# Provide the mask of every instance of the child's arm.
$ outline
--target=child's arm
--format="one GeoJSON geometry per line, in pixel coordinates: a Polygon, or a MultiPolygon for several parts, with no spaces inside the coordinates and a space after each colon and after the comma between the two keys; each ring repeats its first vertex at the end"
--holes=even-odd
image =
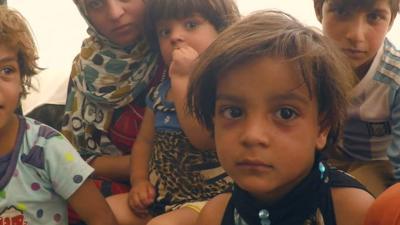
{"type": "Polygon", "coordinates": [[[400,94],[398,91],[392,103],[391,114],[391,118],[390,118],[392,122],[391,128],[393,137],[392,136],[392,141],[387,150],[387,153],[391,163],[392,163],[394,170],[394,176],[397,181],[400,181],[400,94]]]}
{"type": "Polygon", "coordinates": [[[226,208],[231,195],[230,193],[225,193],[219,195],[208,201],[206,205],[205,205],[200,213],[196,222],[196,225],[220,225],[222,221],[224,214],[226,208]]]}
{"type": "Polygon", "coordinates": [[[94,174],[96,176],[109,178],[116,181],[128,181],[130,177],[130,155],[127,155],[123,156],[101,156],[97,157],[92,161],[90,163],[91,166],[95,169],[94,174]]]}
{"type": "Polygon", "coordinates": [[[368,210],[371,205],[375,200],[373,196],[367,192],[363,190],[354,188],[332,188],[332,196],[337,225],[361,225],[363,224],[368,210]]]}
{"type": "Polygon", "coordinates": [[[103,197],[99,191],[92,182],[91,180],[86,180],[71,196],[68,201],[71,206],[79,215],[86,224],[93,225],[106,225],[117,224],[116,220],[110,208],[103,197]]]}
{"type": "Polygon", "coordinates": [[[147,214],[147,207],[154,201],[155,193],[154,188],[151,184],[148,178],[148,166],[153,147],[154,129],[154,113],[147,107],[144,116],[138,136],[133,146],[131,153],[131,183],[132,187],[130,191],[128,201],[129,205],[134,212],[139,216],[147,214]]]}
{"type": "Polygon", "coordinates": [[[179,48],[173,51],[173,58],[169,70],[169,74],[171,81],[170,95],[172,98],[175,105],[179,123],[182,129],[192,145],[199,149],[210,149],[214,148],[214,143],[210,133],[201,125],[198,122],[194,117],[187,112],[186,103],[187,90],[188,88],[193,65],[199,54],[194,49],[187,45],[182,44],[179,48]]]}

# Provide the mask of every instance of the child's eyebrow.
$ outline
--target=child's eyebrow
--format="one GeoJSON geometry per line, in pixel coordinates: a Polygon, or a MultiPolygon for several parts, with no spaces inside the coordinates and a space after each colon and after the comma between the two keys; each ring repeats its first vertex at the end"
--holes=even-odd
{"type": "Polygon", "coordinates": [[[7,56],[3,57],[0,57],[0,62],[2,63],[6,62],[17,61],[17,58],[14,56],[7,56]]]}
{"type": "Polygon", "coordinates": [[[378,8],[374,8],[373,11],[381,14],[390,14],[390,11],[384,8],[382,8],[376,7],[378,8]]]}
{"type": "Polygon", "coordinates": [[[240,98],[240,97],[227,94],[217,94],[216,96],[216,100],[229,101],[234,102],[238,102],[245,101],[240,98]]]}
{"type": "Polygon", "coordinates": [[[310,98],[309,96],[305,96],[295,92],[291,91],[291,92],[284,93],[277,95],[273,96],[270,100],[274,102],[275,101],[277,102],[291,100],[300,102],[304,104],[309,104],[310,100],[310,98]]]}
{"type": "MultiPolygon", "coordinates": [[[[267,99],[269,101],[274,102],[287,101],[289,100],[296,101],[300,102],[304,104],[309,104],[311,98],[308,96],[303,95],[298,93],[295,93],[294,90],[292,91],[275,95],[267,99]]],[[[241,98],[243,97],[226,94],[219,94],[216,96],[216,100],[223,101],[227,101],[240,103],[245,101],[245,99],[241,98]]]]}

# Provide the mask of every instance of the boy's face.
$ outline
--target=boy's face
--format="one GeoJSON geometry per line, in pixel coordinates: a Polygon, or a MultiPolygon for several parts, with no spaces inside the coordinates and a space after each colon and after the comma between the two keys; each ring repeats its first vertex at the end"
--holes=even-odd
{"type": "Polygon", "coordinates": [[[80,0],[85,2],[85,6],[89,19],[98,32],[99,32],[115,44],[125,47],[133,44],[143,32],[144,7],[145,7],[143,0],[126,0],[122,1],[118,0],[80,0]]]}
{"type": "Polygon", "coordinates": [[[195,13],[190,17],[185,18],[181,19],[174,19],[162,21],[158,22],[156,28],[160,48],[164,61],[165,65],[170,65],[172,58],[172,54],[173,50],[182,46],[188,46],[195,50],[199,54],[203,52],[216,38],[218,35],[218,33],[213,25],[207,20],[200,15],[195,13]]]}
{"type": "Polygon", "coordinates": [[[359,9],[347,10],[340,7],[337,0],[326,0],[323,5],[320,17],[324,34],[333,40],[336,44],[348,57],[354,69],[358,69],[362,66],[369,66],[377,52],[382,44],[387,33],[390,29],[391,23],[391,12],[388,0],[376,0],[375,3],[371,9],[359,9]]]}
{"type": "Polygon", "coordinates": [[[310,98],[308,90],[300,74],[294,71],[292,64],[279,58],[264,57],[236,67],[226,73],[218,80],[214,123],[216,147],[218,156],[222,166],[239,186],[265,201],[275,201],[286,194],[308,174],[314,162],[315,149],[322,149],[326,142],[326,133],[320,131],[319,124],[316,97],[310,98]]]}
{"type": "Polygon", "coordinates": [[[18,61],[16,52],[10,48],[4,46],[0,44],[0,135],[12,126],[13,121],[15,121],[15,116],[14,112],[16,109],[19,102],[20,96],[22,90],[20,73],[18,61]]]}

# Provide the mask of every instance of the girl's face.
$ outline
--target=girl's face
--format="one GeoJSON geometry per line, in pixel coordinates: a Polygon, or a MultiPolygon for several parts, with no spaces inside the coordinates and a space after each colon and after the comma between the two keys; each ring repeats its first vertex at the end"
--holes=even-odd
{"type": "Polygon", "coordinates": [[[308,90],[300,74],[296,73],[292,64],[280,58],[263,57],[238,66],[224,74],[218,81],[214,121],[216,148],[221,165],[239,186],[265,202],[273,202],[281,198],[299,183],[309,172],[314,162],[315,150],[324,148],[328,134],[320,130],[318,118],[317,104],[315,96],[310,98],[308,90]]]}
{"type": "Polygon", "coordinates": [[[85,7],[90,21],[97,31],[114,43],[122,47],[125,47],[133,44],[143,32],[144,2],[143,0],[85,0],[85,7]]]}
{"type": "Polygon", "coordinates": [[[170,65],[172,58],[172,54],[173,50],[183,44],[186,44],[195,50],[199,54],[203,52],[216,38],[218,35],[218,33],[213,25],[207,20],[200,15],[195,13],[190,17],[185,18],[181,19],[174,19],[162,21],[158,23],[156,28],[157,34],[159,40],[159,44],[162,56],[166,65],[170,65]]]}
{"type": "Polygon", "coordinates": [[[20,72],[17,55],[16,51],[1,44],[0,45],[0,136],[7,134],[13,127],[16,123],[16,116],[14,112],[17,108],[22,90],[20,72]]]}

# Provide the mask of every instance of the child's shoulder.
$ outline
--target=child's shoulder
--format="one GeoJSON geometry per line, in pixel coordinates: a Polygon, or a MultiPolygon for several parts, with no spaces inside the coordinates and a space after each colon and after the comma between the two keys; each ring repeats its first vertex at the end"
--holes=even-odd
{"type": "Polygon", "coordinates": [[[73,192],[82,184],[93,171],[93,169],[82,159],[74,148],[60,132],[42,123],[30,118],[24,117],[20,117],[25,130],[23,138],[21,142],[20,151],[20,167],[30,168],[27,173],[39,177],[43,183],[53,184],[57,184],[57,186],[53,187],[57,193],[65,199],[68,199],[73,192]]]}
{"type": "Polygon", "coordinates": [[[28,117],[22,117],[23,122],[25,127],[25,132],[27,136],[26,138],[30,139],[30,140],[34,139],[35,140],[42,138],[48,140],[54,137],[58,137],[62,136],[60,132],[59,132],[55,129],[36,120],[28,117]]]}
{"type": "Polygon", "coordinates": [[[202,210],[197,220],[196,225],[220,225],[226,208],[231,197],[231,193],[226,193],[218,195],[217,196],[207,202],[207,203],[202,210]]]}
{"type": "Polygon", "coordinates": [[[365,186],[349,174],[340,170],[333,169],[330,173],[330,186],[334,205],[341,204],[343,203],[343,207],[348,207],[350,208],[355,205],[359,205],[361,203],[367,203],[374,200],[373,195],[367,190],[365,186]]]}
{"type": "Polygon", "coordinates": [[[36,120],[26,117],[21,117],[21,128],[19,136],[20,141],[19,142],[20,148],[22,152],[29,155],[34,154],[43,154],[43,153],[47,156],[55,156],[58,154],[62,154],[62,152],[68,151],[75,150],[69,142],[60,132],[53,128],[36,120]]]}
{"type": "Polygon", "coordinates": [[[395,57],[399,60],[400,60],[400,51],[399,46],[397,46],[392,42],[388,39],[386,38],[384,41],[384,46],[385,50],[393,54],[394,54],[395,57]]]}
{"type": "Polygon", "coordinates": [[[334,169],[331,169],[330,175],[331,181],[330,180],[331,186],[332,199],[336,218],[338,225],[351,224],[357,225],[358,224],[362,224],[368,209],[373,202],[374,198],[367,190],[363,185],[350,175],[342,171],[334,169]]]}
{"type": "Polygon", "coordinates": [[[390,40],[386,38],[383,45],[383,49],[378,52],[376,57],[379,58],[375,59],[380,61],[375,65],[377,65],[373,71],[375,74],[374,80],[380,81],[386,84],[390,84],[391,87],[395,87],[395,89],[400,89],[400,51],[390,40]]]}
{"type": "Polygon", "coordinates": [[[356,178],[349,174],[341,170],[337,169],[333,167],[329,167],[329,183],[331,188],[353,188],[363,190],[368,192],[365,186],[359,182],[356,178]]]}
{"type": "Polygon", "coordinates": [[[339,188],[332,188],[332,197],[334,208],[336,220],[338,225],[352,224],[355,225],[362,225],[367,212],[369,208],[375,200],[373,196],[366,191],[361,189],[349,187],[345,187],[339,188]]]}
{"type": "Polygon", "coordinates": [[[387,39],[385,39],[384,46],[384,50],[383,54],[384,54],[382,59],[381,64],[383,64],[385,69],[391,71],[392,73],[397,75],[400,76],[400,49],[399,49],[391,42],[387,39]]]}

